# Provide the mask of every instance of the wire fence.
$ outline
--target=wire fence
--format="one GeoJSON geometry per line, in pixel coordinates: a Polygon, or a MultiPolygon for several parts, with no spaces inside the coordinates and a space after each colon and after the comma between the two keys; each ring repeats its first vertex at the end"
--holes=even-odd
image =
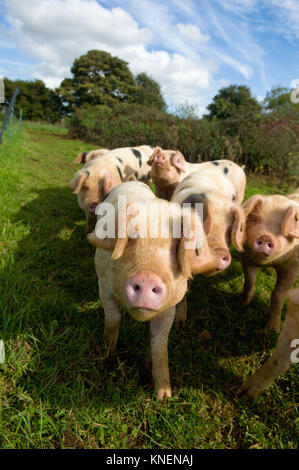
{"type": "MultiPolygon", "coordinates": [[[[11,99],[5,114],[0,132],[0,144],[2,143],[2,139],[3,135],[7,128],[7,140],[10,141],[12,136],[12,131],[14,115],[14,107],[16,99],[20,92],[19,88],[16,88],[11,99]]],[[[19,123],[18,130],[21,131],[22,129],[22,111],[20,108],[19,115],[19,123]]]]}

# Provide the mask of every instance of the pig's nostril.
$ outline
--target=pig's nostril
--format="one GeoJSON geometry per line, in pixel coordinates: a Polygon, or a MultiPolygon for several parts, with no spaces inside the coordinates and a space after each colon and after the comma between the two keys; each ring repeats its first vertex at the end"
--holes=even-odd
{"type": "Polygon", "coordinates": [[[156,293],[154,294],[159,294],[161,290],[159,287],[154,287],[152,290],[152,292],[156,293]]]}
{"type": "Polygon", "coordinates": [[[262,241],[260,240],[256,243],[260,246],[262,245],[262,241]]]}
{"type": "Polygon", "coordinates": [[[268,243],[268,246],[270,249],[273,248],[273,247],[272,243],[268,243]]]}
{"type": "Polygon", "coordinates": [[[140,286],[137,284],[136,283],[133,287],[134,291],[136,292],[140,290],[140,286]]]}

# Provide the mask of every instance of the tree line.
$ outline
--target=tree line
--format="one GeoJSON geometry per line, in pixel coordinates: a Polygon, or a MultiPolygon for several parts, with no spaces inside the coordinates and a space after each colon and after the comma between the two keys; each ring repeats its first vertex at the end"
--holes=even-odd
{"type": "Polygon", "coordinates": [[[103,147],[114,147],[140,144],[145,142],[152,145],[160,145],[165,148],[179,148],[190,161],[201,161],[218,158],[228,158],[245,165],[250,170],[266,173],[273,172],[293,176],[298,173],[299,137],[299,104],[291,101],[290,96],[291,90],[284,87],[277,87],[268,92],[263,103],[259,103],[246,85],[232,85],[221,88],[207,107],[207,114],[200,118],[196,116],[195,107],[188,105],[181,106],[175,112],[169,113],[159,84],[144,72],[134,76],[128,67],[128,63],[104,51],[92,50],[74,60],[71,70],[71,78],[65,78],[55,90],[49,90],[41,80],[29,81],[4,79],[6,98],[8,102],[15,88],[19,87],[21,91],[15,107],[15,114],[21,107],[24,119],[56,122],[65,116],[70,136],[83,139],[103,147]]]}

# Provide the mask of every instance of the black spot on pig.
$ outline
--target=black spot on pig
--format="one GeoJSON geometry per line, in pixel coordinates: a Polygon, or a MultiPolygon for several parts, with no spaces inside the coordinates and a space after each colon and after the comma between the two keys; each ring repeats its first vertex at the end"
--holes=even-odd
{"type": "Polygon", "coordinates": [[[203,204],[203,220],[204,222],[207,217],[208,213],[207,201],[206,196],[204,193],[196,194],[196,193],[188,196],[183,202],[183,204],[187,203],[191,204],[191,208],[196,208],[196,205],[194,204],[203,204]]]}
{"type": "Polygon", "coordinates": [[[117,164],[117,168],[121,181],[123,181],[123,178],[122,173],[119,167],[118,166],[117,164]]]}
{"type": "Polygon", "coordinates": [[[142,165],[142,161],[141,152],[139,150],[132,148],[132,151],[137,159],[139,159],[139,167],[143,166],[142,165]]]}

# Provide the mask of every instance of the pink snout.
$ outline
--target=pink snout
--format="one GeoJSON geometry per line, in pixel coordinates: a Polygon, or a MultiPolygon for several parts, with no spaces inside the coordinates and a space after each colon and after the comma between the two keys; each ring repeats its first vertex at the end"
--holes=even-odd
{"type": "Polygon", "coordinates": [[[218,249],[216,250],[218,258],[218,263],[217,267],[219,270],[223,270],[227,268],[230,265],[231,261],[231,257],[230,252],[222,249],[218,249]]]}
{"type": "Polygon", "coordinates": [[[253,248],[256,253],[265,254],[263,255],[269,256],[273,253],[275,248],[275,244],[273,240],[270,236],[260,236],[254,241],[253,248]]]}
{"type": "Polygon", "coordinates": [[[87,208],[89,212],[89,213],[94,215],[95,213],[96,208],[99,203],[98,202],[94,202],[96,203],[93,203],[87,206],[87,208]]]}
{"type": "Polygon", "coordinates": [[[153,310],[158,310],[161,306],[166,296],[166,286],[160,277],[154,273],[149,271],[142,271],[129,278],[125,286],[125,291],[129,307],[136,308],[141,308],[153,310]]]}
{"type": "Polygon", "coordinates": [[[166,161],[166,157],[161,153],[159,153],[159,154],[155,156],[154,160],[157,165],[164,165],[166,161]]]}

